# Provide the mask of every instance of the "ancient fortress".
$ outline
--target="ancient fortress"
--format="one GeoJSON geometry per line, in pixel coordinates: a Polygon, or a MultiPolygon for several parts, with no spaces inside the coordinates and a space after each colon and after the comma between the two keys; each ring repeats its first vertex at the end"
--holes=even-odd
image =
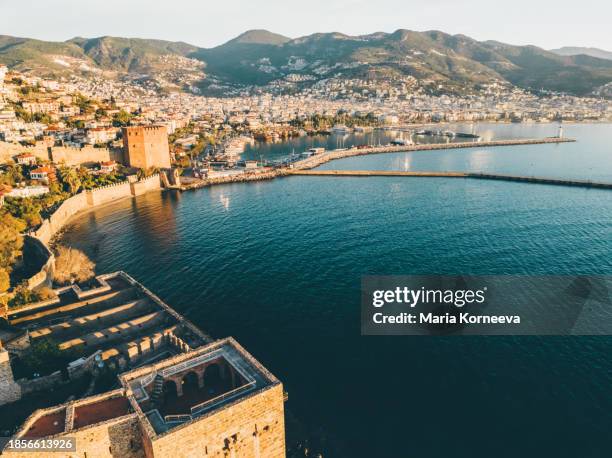
{"type": "MultiPolygon", "coordinates": [[[[187,457],[285,457],[284,403],[286,396],[281,383],[232,338],[213,340],[126,273],[118,272],[99,276],[86,286],[73,285],[55,290],[58,298],[2,311],[9,325],[0,330],[0,405],[27,398],[31,393],[49,391],[89,373],[95,376],[109,369],[118,375],[117,389],[33,412],[14,436],[12,440],[70,439],[76,441],[76,449],[58,452],[26,450],[7,444],[0,454],[13,457],[187,457]],[[58,343],[60,351],[78,350],[83,356],[70,363],[65,370],[33,378],[15,379],[10,359],[25,354],[32,344],[49,338],[58,343]]],[[[51,284],[55,260],[47,244],[76,213],[123,198],[180,184],[177,174],[168,176],[163,169],[160,174],[140,179],[131,175],[125,182],[82,192],[64,201],[38,229],[25,237],[31,253],[44,260],[44,266],[27,282],[30,288],[51,284]]],[[[124,161],[132,167],[169,169],[171,165],[165,127],[148,126],[124,128],[124,161]]],[[[103,148],[78,149],[39,148],[35,156],[67,163],[106,160],[112,152],[103,148]]]]}
{"type": "MultiPolygon", "coordinates": [[[[0,403],[12,402],[23,395],[23,387],[30,389],[24,381],[14,381],[7,350],[18,355],[38,339],[52,337],[61,349],[80,348],[87,354],[67,367],[70,377],[108,367],[119,373],[120,388],[98,395],[77,400],[33,412],[12,439],[74,439],[77,447],[70,453],[41,452],[5,447],[2,454],[11,457],[67,456],[88,458],[99,457],[227,457],[280,458],[285,456],[284,403],[285,397],[282,384],[232,338],[213,340],[125,272],[97,276],[96,284],[85,289],[75,285],[61,289],[56,300],[11,310],[8,319],[15,334],[2,336],[7,346],[0,351],[0,403]]],[[[52,373],[46,389],[53,387],[52,373]]]]}
{"type": "Polygon", "coordinates": [[[135,127],[126,127],[122,129],[123,134],[124,148],[127,163],[131,167],[146,169],[153,167],[162,168],[171,168],[168,140],[168,135],[166,127],[162,126],[137,126],[135,127]]]}

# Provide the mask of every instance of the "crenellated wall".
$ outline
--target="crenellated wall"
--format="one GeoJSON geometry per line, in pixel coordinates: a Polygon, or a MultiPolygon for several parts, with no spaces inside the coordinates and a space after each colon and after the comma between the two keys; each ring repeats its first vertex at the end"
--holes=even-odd
{"type": "Polygon", "coordinates": [[[73,166],[85,164],[90,164],[113,160],[117,162],[123,162],[123,152],[119,149],[98,148],[88,145],[81,148],[69,147],[54,147],[50,148],[50,157],[53,162],[59,164],[63,163],[69,166],[73,166]]]}
{"type": "Polygon", "coordinates": [[[40,271],[27,280],[30,290],[51,282],[54,264],[54,257],[48,246],[51,240],[75,214],[80,212],[124,198],[138,196],[150,191],[162,190],[160,175],[156,174],[141,180],[128,179],[124,182],[82,192],[71,197],[64,201],[49,218],[44,220],[38,229],[31,232],[28,236],[38,240],[46,252],[47,259],[40,271]]]}
{"type": "Polygon", "coordinates": [[[51,161],[57,164],[64,164],[70,166],[74,166],[97,163],[112,160],[120,163],[124,163],[124,157],[123,150],[119,148],[98,148],[88,145],[81,148],[60,146],[56,147],[53,146],[49,147],[40,141],[36,146],[26,147],[16,143],[0,142],[0,163],[4,163],[14,159],[15,156],[24,153],[28,153],[33,155],[39,159],[45,161],[51,161]]]}
{"type": "Polygon", "coordinates": [[[87,197],[87,206],[92,207],[105,204],[110,202],[116,200],[131,196],[131,184],[127,181],[123,182],[86,191],[85,193],[87,197]]]}
{"type": "Polygon", "coordinates": [[[136,196],[141,195],[147,192],[161,188],[161,179],[159,174],[155,174],[147,178],[141,179],[140,181],[132,183],[131,186],[132,195],[136,196]]]}

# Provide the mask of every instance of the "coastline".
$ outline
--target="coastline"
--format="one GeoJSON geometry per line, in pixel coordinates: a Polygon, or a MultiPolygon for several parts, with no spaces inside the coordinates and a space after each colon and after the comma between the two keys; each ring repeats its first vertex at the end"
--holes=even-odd
{"type": "MultiPolygon", "coordinates": [[[[550,137],[537,139],[498,140],[483,142],[471,142],[424,144],[362,148],[336,149],[295,162],[289,167],[261,171],[195,181],[178,187],[162,188],[160,177],[156,175],[141,181],[132,183],[123,183],[105,188],[82,192],[64,201],[52,215],[36,230],[25,236],[35,238],[44,248],[50,254],[38,272],[26,280],[31,289],[47,284],[51,284],[53,273],[53,255],[51,247],[61,234],[64,227],[74,218],[94,209],[128,197],[134,198],[154,190],[178,189],[182,192],[220,184],[270,180],[275,178],[290,176],[301,170],[309,170],[333,160],[364,155],[419,151],[429,151],[445,149],[460,149],[482,147],[493,147],[574,142],[577,140],[569,138],[550,137]],[[103,197],[95,198],[97,192],[103,197]]],[[[523,181],[532,182],[539,182],[531,179],[523,181]]]]}
{"type": "Polygon", "coordinates": [[[280,177],[292,175],[294,170],[308,170],[334,160],[365,155],[420,151],[429,151],[447,149],[459,149],[485,147],[494,147],[558,143],[568,143],[577,141],[570,138],[548,137],[549,138],[533,139],[497,140],[480,142],[436,143],[393,146],[386,146],[362,148],[352,147],[353,148],[331,150],[296,162],[287,167],[227,176],[199,180],[190,178],[190,184],[184,184],[177,188],[181,191],[193,190],[218,184],[222,184],[268,180],[280,177]]]}

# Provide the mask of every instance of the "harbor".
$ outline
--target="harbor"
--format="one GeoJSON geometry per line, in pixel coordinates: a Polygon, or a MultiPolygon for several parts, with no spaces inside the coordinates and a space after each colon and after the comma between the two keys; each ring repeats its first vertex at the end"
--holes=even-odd
{"type": "Polygon", "coordinates": [[[457,149],[527,145],[568,143],[575,142],[575,139],[559,137],[547,137],[536,139],[516,139],[473,142],[441,143],[429,143],[402,145],[369,146],[365,145],[336,149],[327,151],[323,148],[312,148],[304,154],[292,154],[281,165],[250,167],[247,160],[246,166],[232,169],[226,169],[193,177],[181,177],[181,184],[179,189],[183,191],[205,187],[217,184],[266,180],[294,174],[300,170],[309,170],[333,160],[366,155],[403,152],[444,150],[442,149],[457,149]]]}

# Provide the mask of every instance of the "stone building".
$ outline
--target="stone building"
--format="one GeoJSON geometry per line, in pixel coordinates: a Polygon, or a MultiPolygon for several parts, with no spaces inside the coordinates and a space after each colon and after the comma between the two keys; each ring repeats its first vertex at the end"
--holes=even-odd
{"type": "Polygon", "coordinates": [[[123,128],[123,133],[124,151],[128,165],[132,167],[146,169],[153,167],[160,168],[171,168],[167,129],[163,126],[137,126],[123,128]]]}
{"type": "MultiPolygon", "coordinates": [[[[5,447],[0,454],[11,457],[67,457],[96,458],[109,457],[141,458],[170,457],[174,458],[209,457],[280,458],[285,456],[284,407],[285,396],[282,383],[232,338],[214,341],[146,288],[124,272],[96,276],[96,283],[83,290],[77,285],[62,289],[57,299],[12,310],[6,317],[13,328],[26,333],[29,343],[48,336],[57,341],[61,350],[80,348],[85,356],[67,365],[69,378],[96,371],[100,365],[114,369],[118,375],[119,389],[35,411],[15,434],[12,439],[74,439],[77,447],[68,453],[22,451],[5,447]]],[[[25,398],[36,389],[31,385],[44,383],[45,389],[52,389],[61,379],[14,380],[7,350],[0,346],[0,405],[25,398]]],[[[0,336],[7,349],[17,356],[26,350],[19,343],[20,335],[10,336],[4,331],[0,336]]]]}
{"type": "MultiPolygon", "coordinates": [[[[30,417],[12,439],[74,439],[77,448],[68,456],[90,458],[145,458],[164,457],[181,458],[202,457],[281,458],[285,456],[284,397],[282,384],[232,338],[227,338],[174,357],[120,375],[122,388],[96,396],[37,411],[30,417]]],[[[10,457],[46,456],[43,454],[4,448],[3,455],[10,457]]]]}

